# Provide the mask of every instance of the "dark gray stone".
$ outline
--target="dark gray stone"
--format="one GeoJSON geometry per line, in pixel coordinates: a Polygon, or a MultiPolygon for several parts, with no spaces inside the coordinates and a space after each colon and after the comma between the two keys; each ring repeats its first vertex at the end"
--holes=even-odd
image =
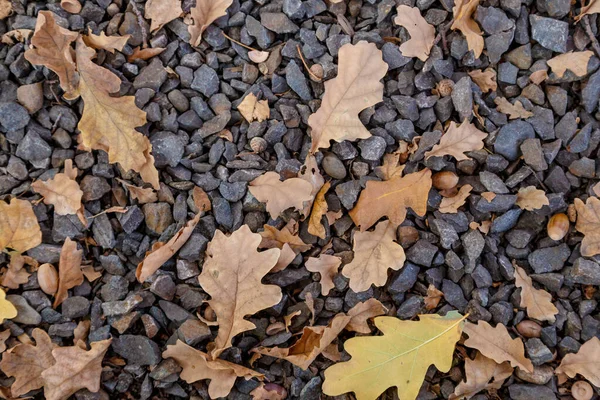
{"type": "Polygon", "coordinates": [[[544,248],[536,250],[529,255],[528,259],[529,263],[534,270],[536,274],[539,274],[561,270],[564,266],[564,264],[571,254],[570,250],[567,244],[564,243],[557,246],[544,248]]]}
{"type": "Polygon", "coordinates": [[[113,339],[111,348],[119,355],[125,358],[129,363],[142,366],[147,365],[156,365],[162,360],[160,349],[158,345],[150,339],[141,335],[133,335],[125,334],[113,339]]]}

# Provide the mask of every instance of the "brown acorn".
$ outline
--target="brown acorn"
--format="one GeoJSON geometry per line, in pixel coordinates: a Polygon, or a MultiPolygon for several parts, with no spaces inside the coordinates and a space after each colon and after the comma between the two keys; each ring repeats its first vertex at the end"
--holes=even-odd
{"type": "Polygon", "coordinates": [[[451,95],[452,91],[453,91],[454,83],[451,79],[444,79],[439,82],[436,85],[435,89],[434,94],[436,93],[441,97],[447,97],[447,96],[451,95]]]}
{"type": "Polygon", "coordinates": [[[592,386],[588,382],[584,381],[577,381],[572,385],[571,390],[571,394],[575,400],[589,400],[593,398],[594,392],[592,386]]]}
{"type": "Polygon", "coordinates": [[[268,145],[265,139],[257,136],[251,139],[250,144],[251,149],[256,153],[260,153],[266,150],[266,149],[268,145]]]}
{"type": "Polygon", "coordinates": [[[37,273],[37,277],[39,286],[45,293],[49,295],[53,295],[56,293],[58,286],[58,274],[55,268],[51,264],[46,263],[39,266],[37,273]]]}
{"type": "Polygon", "coordinates": [[[549,221],[547,225],[547,230],[548,236],[552,239],[556,241],[561,240],[568,233],[570,224],[569,219],[567,215],[563,213],[559,213],[552,216],[549,221]]]}
{"type": "Polygon", "coordinates": [[[435,188],[439,190],[445,190],[454,188],[458,184],[459,178],[454,172],[450,171],[442,171],[433,175],[432,179],[432,183],[435,188]]]}
{"type": "Polygon", "coordinates": [[[525,320],[517,324],[516,328],[519,333],[523,336],[527,338],[539,338],[541,335],[542,327],[537,323],[533,321],[529,320],[525,320]]]}

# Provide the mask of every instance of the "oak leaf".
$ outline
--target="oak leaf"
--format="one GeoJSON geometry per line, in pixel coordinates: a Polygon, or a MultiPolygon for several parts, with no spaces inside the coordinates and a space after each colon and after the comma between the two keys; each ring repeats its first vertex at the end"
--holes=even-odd
{"type": "Polygon", "coordinates": [[[423,17],[417,7],[410,7],[406,5],[400,5],[396,8],[398,13],[394,20],[395,24],[403,26],[409,32],[410,39],[400,45],[400,50],[403,56],[408,57],[417,57],[423,62],[427,60],[429,56],[435,40],[435,27],[427,22],[423,17]]]}
{"type": "Polygon", "coordinates": [[[18,315],[17,310],[11,302],[6,299],[6,294],[4,290],[0,289],[0,324],[9,319],[15,318],[18,315]]]}
{"type": "Polygon", "coordinates": [[[351,317],[351,318],[345,328],[346,330],[359,333],[366,334],[371,333],[371,329],[368,324],[368,320],[378,316],[385,315],[388,310],[381,302],[376,299],[372,298],[358,304],[348,311],[347,315],[351,317]]]}
{"type": "Polygon", "coordinates": [[[18,289],[20,285],[28,282],[29,277],[31,274],[24,268],[25,264],[37,266],[37,262],[30,257],[24,256],[18,253],[11,253],[10,262],[6,271],[2,279],[2,286],[12,289],[18,289]]]}
{"type": "Polygon", "coordinates": [[[156,48],[146,48],[142,49],[138,46],[133,49],[132,54],[127,57],[128,62],[132,62],[136,60],[147,60],[160,54],[166,50],[166,48],[154,47],[156,48]]]}
{"type": "Polygon", "coordinates": [[[315,197],[313,204],[312,210],[309,218],[307,232],[322,239],[325,239],[326,235],[325,227],[320,223],[324,214],[325,216],[328,210],[328,205],[325,196],[331,185],[331,182],[326,182],[321,188],[315,197]]]}
{"type": "Polygon", "coordinates": [[[298,178],[306,181],[312,186],[311,197],[310,199],[304,202],[304,207],[301,213],[305,216],[310,215],[312,205],[316,196],[325,182],[325,181],[320,171],[318,164],[314,155],[308,154],[305,159],[305,161],[298,174],[298,178]]]}
{"type": "Polygon", "coordinates": [[[347,43],[339,49],[338,77],[325,82],[325,90],[320,109],[309,117],[308,123],[312,130],[311,135],[312,140],[311,153],[315,153],[321,148],[329,148],[331,139],[337,141],[365,139],[371,136],[367,128],[363,125],[358,116],[361,111],[382,101],[384,85],[380,81],[385,75],[388,69],[388,64],[383,61],[381,50],[377,49],[376,44],[360,41],[355,45],[347,43]]]}
{"type": "Polygon", "coordinates": [[[0,332],[0,353],[4,353],[4,352],[6,349],[6,341],[11,335],[11,331],[8,329],[5,330],[0,332]]]}
{"type": "Polygon", "coordinates": [[[600,13],[600,2],[599,4],[597,0],[589,0],[588,4],[584,6],[583,5],[584,1],[582,0],[582,7],[580,11],[580,14],[575,17],[575,21],[577,22],[586,15],[597,14],[595,13],[600,13]]]}
{"type": "Polygon", "coordinates": [[[11,14],[12,10],[12,4],[10,0],[0,0],[0,20],[4,19],[5,18],[11,14]]]}
{"type": "Polygon", "coordinates": [[[467,42],[468,49],[472,50],[476,59],[480,57],[484,47],[484,43],[483,34],[477,23],[473,18],[473,16],[479,4],[479,0],[457,0],[452,10],[453,10],[454,21],[451,26],[451,30],[460,30],[463,34],[467,42]]]}
{"type": "Polygon", "coordinates": [[[513,263],[515,270],[515,283],[516,287],[521,288],[521,299],[520,306],[526,308],[528,317],[541,321],[548,321],[553,324],[556,320],[555,315],[559,312],[552,302],[552,296],[547,292],[543,290],[534,288],[532,280],[527,274],[524,269],[513,263]]]}
{"type": "Polygon", "coordinates": [[[15,198],[12,198],[8,204],[0,200],[0,251],[9,248],[21,253],[37,246],[42,243],[42,234],[35,214],[31,205],[28,201],[15,198]]]}
{"type": "Polygon", "coordinates": [[[85,44],[90,47],[96,49],[102,49],[114,54],[115,50],[122,51],[127,42],[132,35],[126,35],[122,36],[116,35],[107,36],[103,31],[98,35],[93,34],[90,28],[88,28],[88,34],[82,37],[85,44]]]}
{"type": "Polygon", "coordinates": [[[63,302],[68,296],[68,290],[82,284],[84,277],[81,268],[82,257],[83,251],[77,249],[77,243],[68,238],[67,238],[64,243],[61,250],[58,270],[59,278],[58,285],[53,306],[55,308],[63,302]]]}
{"type": "Polygon", "coordinates": [[[266,203],[266,209],[273,219],[277,219],[283,211],[289,208],[294,208],[302,211],[304,202],[313,199],[312,191],[313,189],[311,184],[304,180],[299,178],[291,178],[284,181],[280,181],[280,175],[274,171],[269,171],[250,182],[249,189],[251,193],[258,201],[266,203]]]}
{"type": "Polygon", "coordinates": [[[236,378],[242,377],[248,380],[252,378],[257,378],[263,381],[264,375],[242,366],[224,360],[216,359],[212,360],[208,354],[187,345],[178,339],[175,345],[168,345],[166,350],[162,353],[163,358],[173,358],[183,369],[179,376],[189,384],[202,380],[209,379],[208,389],[208,393],[211,399],[226,397],[230,392],[235,382],[236,378]]]}
{"type": "Polygon", "coordinates": [[[270,225],[264,225],[263,230],[260,234],[262,239],[258,248],[267,249],[275,248],[282,249],[287,243],[296,255],[297,254],[307,251],[312,248],[312,245],[305,243],[298,235],[297,228],[297,224],[294,220],[290,220],[286,226],[279,230],[270,225]]]}
{"type": "Polygon", "coordinates": [[[356,293],[362,292],[368,290],[372,284],[376,286],[382,286],[386,283],[388,276],[388,269],[397,270],[403,267],[406,257],[403,249],[401,245],[395,242],[396,238],[396,226],[390,221],[381,221],[377,225],[374,231],[358,232],[354,233],[354,243],[353,247],[354,255],[353,261],[344,266],[342,270],[342,274],[349,279],[349,287],[356,293]]]}
{"type": "Polygon", "coordinates": [[[466,200],[469,196],[472,189],[472,185],[466,184],[460,188],[459,193],[452,197],[443,197],[439,206],[439,211],[442,213],[457,213],[459,208],[465,204],[466,200]]]}
{"type": "Polygon", "coordinates": [[[7,376],[16,378],[14,382],[11,386],[11,392],[13,396],[19,396],[33,390],[44,387],[44,381],[41,375],[43,371],[53,366],[56,362],[52,354],[53,345],[50,338],[46,332],[36,327],[31,334],[35,340],[35,345],[25,343],[17,345],[8,352],[3,353],[0,368],[7,376]]]}
{"type": "Polygon", "coordinates": [[[383,180],[386,181],[391,179],[395,177],[401,177],[405,166],[399,164],[401,154],[397,152],[393,153],[384,155],[383,164],[375,168],[375,174],[383,180]]]}
{"type": "Polygon", "coordinates": [[[41,373],[44,383],[44,394],[46,399],[51,400],[58,400],[65,399],[81,389],[85,388],[94,393],[99,391],[102,371],[102,361],[105,354],[110,346],[112,339],[105,340],[91,343],[91,349],[87,351],[77,346],[72,346],[56,348],[51,351],[56,363],[41,373]]]}
{"type": "Polygon", "coordinates": [[[519,189],[517,195],[517,199],[515,204],[522,209],[530,211],[540,209],[545,205],[549,205],[549,201],[544,191],[538,189],[534,186],[530,186],[523,188],[519,189]]]}
{"type": "Polygon", "coordinates": [[[494,102],[497,106],[496,110],[502,113],[508,115],[509,119],[516,119],[521,118],[525,119],[533,116],[534,114],[526,110],[523,106],[521,102],[517,100],[514,104],[510,103],[506,98],[502,97],[495,97],[494,102]]]}
{"type": "Polygon", "coordinates": [[[281,386],[271,383],[264,384],[262,383],[250,392],[253,400],[285,400],[287,397],[287,390],[281,386]]]}
{"type": "Polygon", "coordinates": [[[139,204],[143,204],[156,202],[158,200],[158,196],[156,192],[151,188],[141,188],[134,185],[128,183],[121,179],[117,178],[117,181],[121,183],[128,190],[132,200],[137,200],[139,204]]]}
{"type": "Polygon", "coordinates": [[[490,192],[482,192],[481,195],[481,197],[485,199],[488,203],[492,201],[497,196],[496,193],[490,192]]]}
{"type": "Polygon", "coordinates": [[[228,7],[232,4],[233,0],[196,0],[196,6],[190,9],[190,14],[193,24],[188,26],[188,30],[190,34],[190,44],[195,47],[199,46],[201,42],[203,33],[210,24],[219,18],[226,15],[228,7]]]}
{"type": "Polygon", "coordinates": [[[81,200],[82,200],[83,192],[77,182],[64,173],[57,173],[53,178],[46,181],[37,180],[31,184],[33,190],[43,196],[44,203],[48,205],[53,205],[57,215],[66,215],[75,214],[81,209],[82,205],[81,200]]]}
{"type": "Polygon", "coordinates": [[[349,361],[333,365],[326,370],[323,392],[331,397],[353,391],[358,400],[368,400],[375,399],[389,387],[396,386],[399,399],[407,400],[416,399],[429,366],[433,364],[439,371],[448,372],[452,365],[453,354],[456,342],[460,339],[464,318],[457,311],[450,311],[445,316],[433,315],[419,315],[420,321],[403,321],[394,317],[379,317],[374,320],[375,325],[384,335],[357,337],[347,340],[344,344],[345,349],[352,357],[349,361]]]}
{"type": "Polygon", "coordinates": [[[387,216],[394,226],[400,225],[405,220],[408,206],[419,216],[425,216],[427,209],[427,203],[428,195],[432,185],[431,171],[426,168],[420,171],[408,174],[403,177],[396,177],[384,182],[368,181],[365,188],[361,193],[358,201],[349,214],[356,225],[363,231],[367,230],[383,216],[387,216]]]}
{"type": "Polygon", "coordinates": [[[144,15],[146,19],[151,19],[150,31],[152,32],[159,29],[166,24],[182,15],[183,11],[181,5],[181,0],[148,0],[145,5],[144,15]]]}
{"type": "Polygon", "coordinates": [[[270,112],[269,106],[267,100],[258,100],[256,96],[252,93],[249,93],[242,101],[237,108],[242,115],[249,123],[255,121],[262,122],[269,118],[270,112]]]}
{"type": "Polygon", "coordinates": [[[483,149],[484,145],[482,140],[487,137],[487,133],[481,131],[468,121],[464,120],[459,126],[452,120],[447,130],[441,138],[440,143],[435,145],[431,150],[425,153],[426,159],[434,156],[439,157],[446,155],[451,155],[458,161],[471,159],[463,153],[483,149]]]}
{"type": "Polygon", "coordinates": [[[548,74],[546,69],[542,69],[531,73],[529,77],[530,81],[537,85],[539,85],[548,78],[548,74]]]}
{"type": "Polygon", "coordinates": [[[486,390],[495,390],[500,389],[505,380],[512,375],[513,369],[508,362],[498,364],[494,361],[484,356],[478,352],[475,359],[465,358],[465,380],[459,383],[455,390],[454,394],[450,396],[450,400],[459,399],[469,399],[481,391],[486,390]]]}
{"type": "Polygon", "coordinates": [[[255,328],[255,324],[244,318],[276,304],[282,299],[282,292],[278,286],[261,284],[261,280],[275,265],[279,257],[280,250],[270,249],[259,253],[257,249],[262,239],[261,235],[253,233],[246,224],[227,237],[220,230],[216,232],[206,251],[207,257],[198,280],[204,291],[212,297],[208,303],[216,315],[219,326],[214,348],[211,354],[214,359],[225,349],[231,346],[232,339],[238,334],[255,328]]]}
{"type": "Polygon", "coordinates": [[[49,11],[39,11],[35,29],[31,42],[34,48],[26,51],[24,55],[27,60],[32,64],[37,65],[43,65],[57,74],[59,78],[61,88],[67,93],[73,92],[77,87],[79,79],[76,68],[72,52],[71,44],[79,37],[78,33],[69,31],[56,24],[53,13],[49,11]]]}
{"type": "Polygon", "coordinates": [[[496,75],[496,71],[492,68],[488,68],[484,71],[479,69],[467,72],[471,78],[479,87],[484,94],[490,91],[495,92],[497,89],[496,75]]]}
{"type": "Polygon", "coordinates": [[[342,261],[339,257],[323,254],[321,254],[318,258],[310,257],[305,264],[306,269],[311,272],[318,272],[320,275],[321,295],[326,296],[329,294],[330,290],[334,288],[333,278],[337,275],[338,269],[342,261]]]}
{"type": "Polygon", "coordinates": [[[578,374],[584,377],[595,386],[600,386],[600,363],[597,361],[600,360],[600,340],[596,337],[592,337],[581,346],[577,353],[573,354],[566,354],[563,358],[559,366],[555,371],[556,374],[565,374],[572,378],[573,378],[578,374]]]}
{"type": "Polygon", "coordinates": [[[580,251],[583,257],[591,257],[597,254],[600,254],[600,199],[593,197],[589,197],[584,205],[581,199],[575,198],[574,203],[577,213],[576,229],[584,235],[584,237],[581,243],[580,251]]]}
{"type": "Polygon", "coordinates": [[[560,78],[562,78],[567,70],[569,70],[575,75],[579,77],[585,76],[588,71],[588,63],[594,53],[590,50],[575,52],[570,52],[556,56],[547,61],[548,66],[553,70],[551,71],[560,78]]]}
{"type": "Polygon", "coordinates": [[[514,367],[518,367],[533,374],[533,365],[531,361],[524,356],[524,346],[521,338],[512,339],[506,327],[498,323],[494,329],[487,321],[480,320],[477,325],[467,322],[464,327],[464,333],[468,335],[468,339],[464,342],[465,346],[479,350],[485,356],[493,360],[497,363],[501,363],[507,361],[514,367]]]}
{"type": "Polygon", "coordinates": [[[428,287],[426,297],[424,298],[424,302],[425,306],[428,311],[435,309],[439,304],[444,295],[444,293],[436,288],[432,283],[428,287]]]}
{"type": "Polygon", "coordinates": [[[0,36],[0,42],[5,44],[12,45],[16,43],[16,42],[20,42],[25,43],[33,33],[33,30],[27,29],[15,29],[5,33],[0,36]]]}

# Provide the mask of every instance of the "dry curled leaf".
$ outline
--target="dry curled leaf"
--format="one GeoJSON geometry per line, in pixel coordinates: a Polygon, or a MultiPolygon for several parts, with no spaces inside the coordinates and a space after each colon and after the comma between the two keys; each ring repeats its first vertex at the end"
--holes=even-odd
{"type": "Polygon", "coordinates": [[[145,5],[144,15],[146,19],[151,19],[150,31],[153,32],[159,29],[166,24],[182,15],[183,11],[181,5],[181,0],[148,0],[145,5]]]}
{"type": "Polygon", "coordinates": [[[488,203],[492,201],[497,196],[496,193],[490,192],[482,192],[481,195],[481,197],[485,199],[488,203]]]}
{"type": "Polygon", "coordinates": [[[597,254],[600,254],[600,199],[593,197],[589,197],[584,205],[584,202],[577,198],[574,201],[574,205],[577,211],[576,229],[584,235],[581,245],[580,252],[585,257],[591,257],[597,254]]]}
{"type": "Polygon", "coordinates": [[[0,36],[0,42],[5,44],[12,45],[16,42],[20,42],[24,43],[33,34],[33,30],[27,29],[15,29],[5,33],[0,36]]]}
{"type": "Polygon", "coordinates": [[[547,61],[547,65],[551,68],[553,73],[562,78],[567,70],[569,70],[575,75],[579,77],[585,76],[588,71],[588,63],[594,53],[590,50],[575,52],[570,52],[556,56],[547,61]]]}
{"type": "Polygon", "coordinates": [[[479,69],[467,72],[471,78],[479,87],[483,93],[491,92],[495,92],[497,89],[496,75],[496,71],[492,68],[488,68],[484,71],[479,69]]]}
{"type": "Polygon", "coordinates": [[[329,294],[330,290],[334,288],[333,278],[337,275],[338,269],[342,261],[340,257],[323,254],[321,254],[318,258],[310,257],[305,264],[306,269],[311,272],[318,272],[320,275],[321,295],[326,296],[329,294]]]}
{"type": "MultiPolygon", "coordinates": [[[[11,335],[11,331],[8,329],[5,330],[0,332],[0,353],[4,353],[4,352],[6,349],[6,341],[11,335]]],[[[0,370],[1,368],[1,363],[0,365],[0,370]]]]}
{"type": "Polygon", "coordinates": [[[398,270],[403,267],[406,257],[403,249],[401,245],[395,242],[396,238],[396,227],[391,221],[387,220],[378,223],[374,231],[358,232],[354,233],[354,243],[353,247],[354,255],[353,261],[344,266],[342,270],[342,274],[349,279],[349,288],[356,293],[362,292],[368,290],[372,284],[376,286],[383,286],[387,281],[389,269],[398,270]]]}
{"type": "Polygon", "coordinates": [[[47,400],[59,400],[66,399],[81,389],[85,388],[94,393],[98,392],[100,388],[103,358],[110,346],[112,339],[108,339],[91,343],[91,349],[87,351],[77,346],[71,346],[56,348],[51,351],[56,363],[41,373],[42,378],[44,382],[44,395],[47,400]]]}
{"type": "Polygon", "coordinates": [[[210,24],[219,18],[227,14],[227,10],[234,0],[196,0],[196,6],[190,9],[190,16],[193,22],[194,23],[187,27],[190,34],[190,44],[195,47],[199,46],[201,42],[203,33],[210,24]]]}
{"type": "Polygon", "coordinates": [[[253,400],[285,400],[287,397],[287,391],[284,387],[277,385],[273,383],[269,383],[265,384],[261,383],[261,384],[250,392],[253,400]]]}
{"type": "Polygon", "coordinates": [[[484,148],[483,139],[487,138],[487,133],[483,132],[478,129],[466,119],[458,126],[455,122],[451,121],[447,130],[441,138],[440,143],[436,145],[429,151],[425,153],[426,159],[434,156],[439,157],[446,155],[451,155],[458,161],[471,159],[463,153],[467,152],[479,150],[484,148]]]}
{"type": "Polygon", "coordinates": [[[266,203],[266,209],[273,219],[277,219],[282,212],[289,208],[294,208],[298,210],[303,210],[303,202],[312,200],[314,196],[312,194],[312,185],[306,181],[300,178],[291,178],[284,181],[280,181],[280,175],[274,171],[269,171],[250,182],[249,189],[251,193],[258,201],[266,203]]]}
{"type": "Polygon", "coordinates": [[[82,37],[85,44],[90,47],[96,49],[102,49],[114,54],[115,50],[122,51],[127,42],[132,35],[126,35],[122,36],[116,35],[107,36],[103,31],[98,35],[93,34],[90,28],[88,28],[88,34],[82,37]]]}
{"type": "Polygon", "coordinates": [[[121,179],[117,178],[117,181],[124,185],[127,189],[132,200],[137,200],[139,204],[143,204],[156,202],[158,200],[158,196],[156,192],[151,188],[141,188],[130,184],[121,179]]]}
{"type": "Polygon", "coordinates": [[[0,0],[0,20],[4,19],[5,18],[11,14],[12,10],[12,4],[10,0],[0,0]]]}
{"type": "Polygon", "coordinates": [[[8,204],[0,199],[0,251],[9,248],[21,253],[37,246],[42,242],[42,234],[35,214],[31,205],[28,201],[15,198],[12,198],[8,204]]]}
{"type": "Polygon", "coordinates": [[[436,288],[432,283],[428,287],[426,296],[424,299],[424,303],[427,310],[432,310],[436,308],[443,297],[444,293],[436,288]]]}
{"type": "Polygon", "coordinates": [[[452,10],[453,10],[454,21],[451,26],[451,30],[460,30],[465,37],[467,44],[469,50],[473,51],[475,58],[478,59],[483,51],[484,45],[483,33],[474,19],[473,16],[479,4],[479,0],[457,0],[452,10]]]}
{"type": "Polygon", "coordinates": [[[181,379],[185,380],[188,384],[202,380],[209,379],[208,389],[208,393],[211,399],[221,398],[227,397],[234,385],[236,378],[242,377],[248,380],[252,378],[257,378],[263,381],[264,375],[242,366],[224,360],[216,359],[212,360],[208,354],[187,345],[178,339],[175,345],[168,345],[166,350],[162,353],[162,358],[173,358],[183,369],[180,375],[181,379]]]}
{"type": "Polygon", "coordinates": [[[549,205],[549,201],[544,191],[538,189],[534,186],[530,186],[523,188],[519,189],[517,195],[517,199],[515,204],[522,209],[530,211],[541,209],[545,205],[549,205]]]}
{"type": "Polygon", "coordinates": [[[556,320],[555,315],[559,312],[552,302],[552,296],[544,290],[534,288],[532,280],[527,274],[524,269],[520,267],[513,261],[513,265],[515,269],[515,283],[516,287],[521,288],[521,299],[520,306],[526,308],[528,317],[541,321],[547,321],[553,324],[556,320]]]}
{"type": "Polygon", "coordinates": [[[450,396],[450,400],[461,399],[469,399],[478,393],[484,390],[496,390],[500,389],[505,380],[512,375],[513,369],[508,362],[498,364],[494,361],[482,355],[481,353],[477,353],[475,359],[465,358],[465,380],[459,383],[455,390],[454,394],[450,396]]]}
{"type": "Polygon", "coordinates": [[[28,265],[37,264],[31,257],[23,256],[18,253],[11,253],[10,262],[1,282],[2,286],[12,289],[18,289],[21,284],[27,283],[30,275],[31,275],[25,268],[26,262],[28,265]]]}
{"type": "Polygon", "coordinates": [[[252,233],[248,225],[244,225],[228,237],[220,231],[216,231],[215,235],[209,244],[206,253],[207,257],[204,263],[203,269],[198,279],[203,290],[209,294],[212,298],[207,302],[215,312],[219,326],[214,348],[211,353],[214,359],[225,349],[231,346],[232,339],[238,334],[255,328],[255,324],[244,318],[279,303],[282,296],[281,288],[274,285],[266,285],[261,283],[262,278],[274,267],[278,259],[280,251],[276,249],[271,249],[260,252],[257,249],[262,240],[261,235],[252,233]]]}
{"type": "Polygon", "coordinates": [[[277,248],[281,250],[277,263],[270,272],[277,272],[284,269],[295,259],[297,254],[308,250],[313,246],[305,244],[298,234],[295,220],[290,220],[287,225],[280,230],[278,230],[274,227],[269,225],[264,225],[264,230],[260,234],[262,238],[259,248],[264,249],[277,248]]]}
{"type": "Polygon", "coordinates": [[[15,318],[17,315],[17,310],[11,302],[6,299],[6,294],[4,290],[0,289],[0,324],[9,319],[15,318]]]}
{"type": "Polygon", "coordinates": [[[409,32],[410,39],[400,45],[400,50],[403,56],[408,57],[416,57],[423,61],[427,60],[435,40],[435,27],[427,22],[420,12],[419,8],[415,7],[410,7],[406,5],[400,5],[396,8],[398,13],[394,20],[395,24],[403,26],[409,32]]]}
{"type": "Polygon", "coordinates": [[[68,238],[67,238],[62,247],[60,255],[58,271],[59,277],[58,285],[53,306],[55,308],[63,302],[68,296],[68,290],[82,284],[84,277],[81,268],[82,257],[83,251],[77,249],[77,243],[68,238]]]}
{"type": "Polygon", "coordinates": [[[252,93],[250,93],[244,97],[244,98],[237,108],[242,115],[249,123],[255,121],[262,122],[269,118],[270,112],[269,106],[267,100],[258,100],[256,96],[252,93]]]}
{"type": "Polygon", "coordinates": [[[600,360],[600,341],[597,337],[593,337],[582,345],[577,353],[573,354],[566,354],[563,358],[559,366],[555,371],[556,374],[565,374],[573,379],[578,374],[584,377],[595,386],[600,386],[600,363],[597,361],[600,360]]]}
{"type": "Polygon", "coordinates": [[[387,216],[394,226],[400,225],[406,219],[407,208],[411,208],[417,215],[422,216],[426,215],[428,194],[432,184],[431,171],[426,169],[400,177],[396,177],[384,182],[368,181],[365,188],[361,193],[358,201],[349,214],[356,225],[363,231],[367,230],[383,216],[387,216]]]}
{"type": "Polygon", "coordinates": [[[383,61],[382,53],[375,44],[361,41],[354,45],[349,43],[342,46],[339,51],[338,73],[337,77],[325,82],[325,92],[319,110],[308,118],[308,123],[312,130],[311,135],[312,140],[311,153],[315,153],[321,148],[329,148],[331,139],[337,141],[365,139],[371,136],[367,128],[363,125],[358,116],[361,111],[382,101],[384,85],[380,81],[385,75],[388,69],[388,64],[383,61]]]}
{"type": "Polygon", "coordinates": [[[331,182],[326,182],[321,188],[315,197],[313,204],[312,210],[309,218],[308,227],[308,233],[309,233],[322,239],[325,239],[326,235],[325,227],[321,224],[322,217],[327,213],[328,209],[328,205],[325,196],[331,185],[331,182]]]}
{"type": "Polygon", "coordinates": [[[31,184],[33,190],[43,196],[44,203],[48,205],[53,205],[57,215],[65,215],[76,214],[81,209],[82,205],[81,200],[82,200],[83,192],[77,182],[64,173],[58,173],[53,178],[46,181],[37,180],[31,184]]]}
{"type": "Polygon", "coordinates": [[[466,200],[469,196],[472,189],[472,185],[466,184],[461,187],[459,191],[455,196],[451,197],[443,197],[439,206],[439,211],[442,213],[457,213],[459,208],[465,204],[466,200]]]}
{"type": "Polygon", "coordinates": [[[464,343],[464,345],[478,350],[485,356],[493,360],[497,363],[501,363],[507,361],[514,367],[518,367],[533,374],[533,365],[531,361],[525,357],[523,341],[519,338],[512,339],[506,327],[501,324],[497,324],[495,328],[485,321],[481,320],[476,324],[467,322],[464,327],[464,333],[468,335],[468,339],[464,343]]]}
{"type": "Polygon", "coordinates": [[[585,1],[586,0],[581,0],[582,6],[579,15],[575,16],[575,21],[578,22],[586,15],[590,15],[598,13],[600,13],[600,3],[596,0],[587,0],[587,5],[583,5],[585,1]]]}
{"type": "Polygon", "coordinates": [[[383,164],[375,168],[375,172],[378,177],[385,181],[389,180],[395,177],[401,177],[404,169],[406,165],[399,165],[401,154],[397,152],[393,153],[384,155],[383,164]]]}
{"type": "Polygon", "coordinates": [[[508,115],[509,119],[516,119],[520,118],[525,119],[533,116],[534,114],[528,111],[523,107],[522,103],[518,100],[513,104],[509,102],[506,98],[502,97],[495,97],[494,102],[497,106],[496,110],[502,113],[508,115]]]}
{"type": "Polygon", "coordinates": [[[158,47],[154,48],[147,48],[141,49],[139,46],[134,48],[132,54],[127,57],[128,62],[133,62],[136,60],[147,60],[160,54],[166,50],[166,48],[162,48],[158,47]]]}

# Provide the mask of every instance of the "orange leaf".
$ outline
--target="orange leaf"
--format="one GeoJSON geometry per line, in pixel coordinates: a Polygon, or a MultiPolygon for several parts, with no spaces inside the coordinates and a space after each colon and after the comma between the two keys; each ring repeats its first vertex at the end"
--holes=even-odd
{"type": "Polygon", "coordinates": [[[55,308],[63,302],[68,296],[68,290],[83,283],[84,276],[81,270],[82,255],[83,251],[77,249],[77,243],[68,238],[67,238],[64,243],[61,250],[58,270],[59,278],[58,287],[53,306],[55,308]]]}
{"type": "Polygon", "coordinates": [[[0,200],[0,251],[9,248],[21,253],[37,246],[42,243],[42,234],[38,222],[31,205],[28,201],[12,198],[8,204],[0,200]]]}

